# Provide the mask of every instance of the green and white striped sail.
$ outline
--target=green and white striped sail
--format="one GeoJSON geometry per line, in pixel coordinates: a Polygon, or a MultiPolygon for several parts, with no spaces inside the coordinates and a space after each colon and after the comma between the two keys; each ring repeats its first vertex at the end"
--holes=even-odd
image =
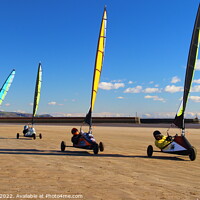
{"type": "Polygon", "coordinates": [[[15,75],[15,71],[14,68],[7,78],[2,87],[0,90],[0,106],[2,104],[3,100],[4,100],[7,93],[11,85],[15,75]]]}
{"type": "Polygon", "coordinates": [[[188,98],[192,83],[192,81],[195,69],[197,57],[198,57],[198,52],[200,40],[200,30],[199,32],[200,26],[200,3],[199,5],[193,31],[190,47],[187,64],[185,79],[184,88],[183,99],[181,104],[175,117],[174,122],[175,125],[180,128],[183,129],[185,128],[184,123],[184,113],[185,111],[188,98]]]}
{"type": "Polygon", "coordinates": [[[42,70],[41,63],[39,63],[37,76],[35,89],[34,102],[33,107],[32,122],[33,124],[33,118],[35,117],[38,107],[40,99],[41,88],[42,78],[42,70]]]}

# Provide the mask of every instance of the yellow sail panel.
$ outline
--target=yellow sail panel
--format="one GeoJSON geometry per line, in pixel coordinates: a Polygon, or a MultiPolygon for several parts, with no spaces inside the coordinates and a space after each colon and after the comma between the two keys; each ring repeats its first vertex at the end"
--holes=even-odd
{"type": "Polygon", "coordinates": [[[101,24],[99,36],[98,43],[97,47],[95,64],[94,68],[93,83],[92,88],[91,101],[90,108],[84,120],[84,122],[88,124],[91,128],[92,124],[92,110],[93,112],[95,102],[98,89],[98,87],[100,79],[103,62],[105,47],[106,35],[106,31],[107,15],[106,8],[105,6],[104,10],[101,24]]]}
{"type": "Polygon", "coordinates": [[[41,84],[42,82],[42,68],[40,63],[39,62],[38,71],[36,83],[35,90],[34,100],[33,111],[33,117],[35,116],[37,111],[40,99],[41,84]]]}
{"type": "Polygon", "coordinates": [[[183,101],[182,101],[178,111],[177,114],[178,117],[182,115],[183,113],[183,101]]]}
{"type": "Polygon", "coordinates": [[[91,100],[91,111],[93,111],[94,106],[96,98],[97,90],[98,92],[98,87],[100,79],[101,73],[103,62],[105,46],[106,34],[106,26],[107,16],[106,9],[104,9],[104,11],[101,26],[100,31],[98,44],[97,49],[95,65],[94,71],[93,84],[91,100]]]}

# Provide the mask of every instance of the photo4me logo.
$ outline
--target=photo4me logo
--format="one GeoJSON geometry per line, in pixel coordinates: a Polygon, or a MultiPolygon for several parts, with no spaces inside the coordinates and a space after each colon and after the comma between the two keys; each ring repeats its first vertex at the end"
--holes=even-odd
{"type": "Polygon", "coordinates": [[[83,198],[83,195],[78,194],[74,195],[68,195],[64,194],[66,195],[60,194],[47,194],[46,193],[45,198],[52,199],[79,199],[83,198]]]}

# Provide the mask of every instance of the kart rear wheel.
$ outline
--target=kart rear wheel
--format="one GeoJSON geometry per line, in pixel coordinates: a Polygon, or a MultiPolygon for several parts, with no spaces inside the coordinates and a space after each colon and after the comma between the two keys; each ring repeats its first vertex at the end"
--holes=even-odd
{"type": "Polygon", "coordinates": [[[99,145],[99,149],[102,153],[104,150],[104,146],[103,142],[100,142],[99,145]]]}
{"type": "Polygon", "coordinates": [[[153,152],[153,148],[152,145],[149,145],[147,149],[147,153],[148,157],[152,157],[153,152]]]}
{"type": "Polygon", "coordinates": [[[194,161],[196,158],[196,151],[195,147],[191,147],[189,150],[189,157],[191,161],[194,161]]]}
{"type": "Polygon", "coordinates": [[[64,141],[63,142],[62,140],[61,144],[60,148],[61,146],[61,151],[65,151],[65,149],[66,145],[64,141]]]}
{"type": "Polygon", "coordinates": [[[99,145],[97,144],[95,144],[93,148],[93,150],[94,154],[98,154],[99,149],[99,145]]]}
{"type": "Polygon", "coordinates": [[[35,141],[36,138],[36,134],[33,134],[32,136],[35,141]]]}
{"type": "Polygon", "coordinates": [[[16,138],[19,139],[19,133],[17,133],[16,138]]]}
{"type": "Polygon", "coordinates": [[[41,140],[42,138],[42,134],[40,132],[39,137],[41,140]]]}

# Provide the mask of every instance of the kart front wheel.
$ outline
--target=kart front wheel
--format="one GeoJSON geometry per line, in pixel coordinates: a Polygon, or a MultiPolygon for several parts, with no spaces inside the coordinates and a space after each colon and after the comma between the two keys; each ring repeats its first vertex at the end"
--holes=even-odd
{"type": "Polygon", "coordinates": [[[42,134],[40,132],[39,137],[41,140],[42,138],[42,134]]]}
{"type": "Polygon", "coordinates": [[[104,150],[104,146],[103,142],[100,142],[99,145],[99,149],[102,153],[104,150]]]}
{"type": "Polygon", "coordinates": [[[36,134],[33,134],[32,136],[35,141],[36,138],[36,134]]]}
{"type": "Polygon", "coordinates": [[[17,133],[16,138],[19,139],[19,133],[17,133]]]}
{"type": "Polygon", "coordinates": [[[147,155],[148,157],[152,157],[153,152],[153,148],[152,145],[149,145],[147,149],[147,155]]]}
{"type": "Polygon", "coordinates": [[[191,147],[189,150],[189,157],[191,161],[194,161],[196,158],[196,151],[195,147],[191,147]]]}
{"type": "Polygon", "coordinates": [[[99,149],[99,145],[97,144],[95,144],[93,148],[93,150],[94,154],[98,154],[99,149]]]}
{"type": "Polygon", "coordinates": [[[61,144],[60,148],[61,146],[61,151],[65,151],[65,149],[66,145],[64,141],[63,142],[62,140],[61,144]]]}

